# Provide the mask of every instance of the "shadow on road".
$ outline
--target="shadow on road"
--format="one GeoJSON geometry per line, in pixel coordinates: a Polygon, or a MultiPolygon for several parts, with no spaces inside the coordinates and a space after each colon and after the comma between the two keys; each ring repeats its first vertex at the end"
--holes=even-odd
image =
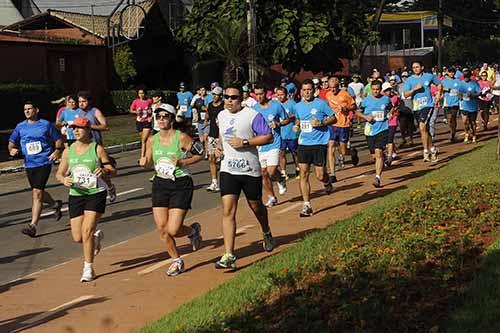
{"type": "Polygon", "coordinates": [[[0,288],[0,294],[7,291],[16,286],[24,284],[29,283],[35,280],[34,278],[22,278],[24,279],[20,279],[1,285],[0,288]]]}
{"type": "Polygon", "coordinates": [[[18,254],[10,256],[0,258],[0,264],[6,264],[14,262],[16,260],[21,258],[30,256],[45,252],[52,250],[52,248],[50,247],[41,247],[43,248],[28,249],[19,251],[18,254]]]}

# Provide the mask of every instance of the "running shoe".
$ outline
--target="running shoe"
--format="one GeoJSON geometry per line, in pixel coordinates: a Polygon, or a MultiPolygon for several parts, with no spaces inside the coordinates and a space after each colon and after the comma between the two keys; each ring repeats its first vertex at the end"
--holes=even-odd
{"type": "Polygon", "coordinates": [[[428,162],[432,161],[430,159],[430,153],[428,152],[424,152],[423,156],[424,155],[423,160],[424,162],[428,162]]]}
{"type": "Polygon", "coordinates": [[[380,177],[375,176],[374,181],[373,183],[374,187],[379,188],[381,187],[381,181],[380,177]]]}
{"type": "Polygon", "coordinates": [[[329,180],[327,184],[324,185],[324,189],[326,194],[329,195],[333,192],[333,185],[331,181],[329,180]]]}
{"type": "Polygon", "coordinates": [[[95,273],[92,267],[88,267],[86,268],[84,267],[82,276],[80,280],[80,282],[90,282],[94,280],[95,278],[95,273]]]}
{"type": "Polygon", "coordinates": [[[284,195],[287,191],[286,179],[283,176],[280,181],[277,182],[279,193],[280,195],[284,195]]]}
{"type": "Polygon", "coordinates": [[[181,258],[177,258],[172,261],[172,263],[168,269],[166,273],[167,275],[171,277],[176,276],[184,272],[185,268],[184,267],[184,263],[182,259],[181,258]]]}
{"type": "Polygon", "coordinates": [[[201,226],[200,224],[195,222],[196,223],[191,224],[191,232],[189,236],[188,237],[192,246],[193,251],[196,251],[201,248],[201,243],[202,239],[201,232],[201,226]]]}
{"type": "Polygon", "coordinates": [[[469,138],[467,134],[466,134],[464,139],[464,143],[466,143],[466,144],[470,143],[469,140],[469,138]]]}
{"type": "Polygon", "coordinates": [[[436,163],[438,160],[437,153],[438,155],[438,151],[437,149],[432,151],[431,152],[431,161],[432,163],[436,163]]]}
{"type": "Polygon", "coordinates": [[[281,175],[284,180],[289,180],[289,177],[287,173],[285,172],[281,172],[281,175]]]}
{"type": "Polygon", "coordinates": [[[94,236],[94,256],[97,256],[99,253],[101,249],[101,241],[103,240],[104,236],[104,234],[102,230],[96,230],[94,233],[93,238],[94,236]]]}
{"type": "Polygon", "coordinates": [[[343,157],[339,157],[338,160],[338,168],[340,169],[344,169],[344,159],[343,157]]]}
{"type": "Polygon", "coordinates": [[[263,233],[263,247],[266,252],[272,252],[275,246],[275,242],[270,230],[266,233],[263,233]]]}
{"type": "Polygon", "coordinates": [[[300,180],[300,169],[296,169],[295,175],[295,179],[298,180],[300,180]]]}
{"type": "Polygon", "coordinates": [[[311,205],[309,204],[304,203],[302,211],[300,213],[300,217],[309,217],[313,215],[313,211],[311,205]]]}
{"type": "Polygon", "coordinates": [[[349,150],[351,147],[351,142],[349,141],[347,141],[346,148],[349,150]]]}
{"type": "Polygon", "coordinates": [[[112,203],[115,201],[116,201],[117,198],[115,185],[113,183],[112,185],[108,187],[109,202],[112,203]]]}
{"type": "Polygon", "coordinates": [[[351,161],[353,165],[353,166],[357,166],[359,163],[359,158],[358,153],[356,148],[352,148],[351,151],[351,161]]]}
{"type": "Polygon", "coordinates": [[[277,198],[275,197],[269,197],[269,198],[265,205],[266,207],[270,208],[277,205],[278,203],[277,198]]]}
{"type": "Polygon", "coordinates": [[[209,192],[213,192],[213,193],[221,191],[220,190],[220,189],[217,183],[212,183],[205,189],[209,192]]]}
{"type": "Polygon", "coordinates": [[[220,260],[215,263],[215,268],[218,269],[236,269],[236,258],[233,254],[227,253],[223,255],[220,260]]]}
{"type": "Polygon", "coordinates": [[[333,183],[331,184],[338,182],[336,175],[330,175],[329,178],[330,183],[333,183]]]}
{"type": "Polygon", "coordinates": [[[58,221],[62,218],[62,214],[61,210],[63,203],[61,200],[57,200],[55,201],[54,210],[54,217],[56,221],[58,221]]]}
{"type": "Polygon", "coordinates": [[[22,233],[30,237],[34,238],[36,235],[36,227],[34,225],[30,224],[28,226],[22,229],[22,233]]]}
{"type": "Polygon", "coordinates": [[[477,141],[476,136],[473,136],[472,139],[472,143],[475,143],[473,144],[477,143],[477,141]]]}

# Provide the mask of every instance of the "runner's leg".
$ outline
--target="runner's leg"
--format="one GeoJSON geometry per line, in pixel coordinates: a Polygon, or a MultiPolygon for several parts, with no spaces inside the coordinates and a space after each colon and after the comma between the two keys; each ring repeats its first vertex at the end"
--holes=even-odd
{"type": "Polygon", "coordinates": [[[146,143],[151,132],[151,129],[147,128],[143,128],[141,134],[140,132],[141,142],[141,157],[144,157],[146,152],[146,143]]]}
{"type": "Polygon", "coordinates": [[[43,200],[42,202],[43,194],[44,190],[33,188],[32,191],[32,217],[31,224],[35,226],[37,226],[39,222],[40,217],[42,210],[43,200]]]}
{"type": "Polygon", "coordinates": [[[236,217],[238,201],[238,196],[233,194],[229,194],[222,197],[223,214],[222,222],[224,241],[225,252],[228,253],[233,254],[234,250],[234,246],[236,227],[236,217]]]}
{"type": "Polygon", "coordinates": [[[94,259],[94,251],[95,247],[94,240],[94,234],[96,227],[98,221],[102,214],[94,211],[88,211],[84,211],[83,219],[81,225],[81,231],[83,247],[84,259],[86,263],[93,263],[94,259]]]}
{"type": "Polygon", "coordinates": [[[302,196],[304,202],[310,202],[310,186],[309,179],[310,165],[308,164],[299,163],[300,175],[300,188],[302,196]]]}
{"type": "Polygon", "coordinates": [[[259,223],[261,227],[263,233],[266,233],[270,231],[268,217],[268,213],[266,208],[263,204],[261,200],[247,200],[247,202],[249,206],[253,212],[259,223]]]}

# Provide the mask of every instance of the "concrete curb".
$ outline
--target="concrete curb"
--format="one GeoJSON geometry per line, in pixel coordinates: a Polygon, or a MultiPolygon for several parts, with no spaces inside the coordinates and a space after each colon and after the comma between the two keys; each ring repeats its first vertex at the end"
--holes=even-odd
{"type": "MultiPolygon", "coordinates": [[[[136,141],[130,143],[105,147],[106,151],[110,154],[114,154],[129,151],[140,149],[141,145],[141,141],[136,141]]],[[[4,168],[0,169],[0,175],[3,174],[7,174],[20,172],[24,171],[24,164],[23,166],[11,167],[4,168]]]]}

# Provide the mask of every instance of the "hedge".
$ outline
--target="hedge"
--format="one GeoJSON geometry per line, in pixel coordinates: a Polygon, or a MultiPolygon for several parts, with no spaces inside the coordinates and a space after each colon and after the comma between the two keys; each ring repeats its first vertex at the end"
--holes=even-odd
{"type": "MultiPolygon", "coordinates": [[[[131,102],[137,97],[137,92],[134,90],[115,90],[110,92],[113,103],[116,109],[116,113],[127,113],[129,110],[131,102]]],[[[176,92],[168,90],[162,90],[165,95],[167,103],[175,105],[177,104],[176,92]]]]}

